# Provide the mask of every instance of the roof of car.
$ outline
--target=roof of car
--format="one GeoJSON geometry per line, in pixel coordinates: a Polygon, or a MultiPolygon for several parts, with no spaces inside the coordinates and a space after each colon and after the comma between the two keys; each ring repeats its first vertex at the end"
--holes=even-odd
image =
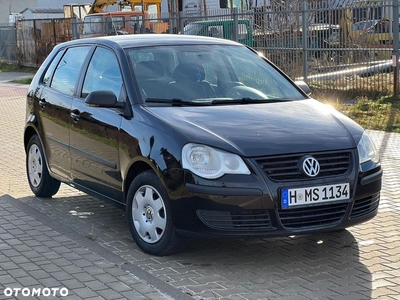
{"type": "Polygon", "coordinates": [[[209,37],[175,34],[136,34],[132,35],[121,35],[80,39],[61,44],[65,46],[80,44],[103,44],[111,46],[117,44],[124,48],[151,46],[174,45],[201,45],[208,44],[231,45],[241,45],[241,44],[228,40],[209,37]]]}

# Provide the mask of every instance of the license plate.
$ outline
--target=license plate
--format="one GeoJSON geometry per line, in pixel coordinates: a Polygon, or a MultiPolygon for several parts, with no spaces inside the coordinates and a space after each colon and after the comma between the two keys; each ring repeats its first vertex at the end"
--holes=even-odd
{"type": "Polygon", "coordinates": [[[281,190],[281,203],[283,209],[298,206],[303,206],[315,204],[322,204],[330,202],[340,201],[344,201],[350,199],[350,192],[349,183],[340,184],[319,186],[301,188],[291,189],[285,189],[281,190]]]}

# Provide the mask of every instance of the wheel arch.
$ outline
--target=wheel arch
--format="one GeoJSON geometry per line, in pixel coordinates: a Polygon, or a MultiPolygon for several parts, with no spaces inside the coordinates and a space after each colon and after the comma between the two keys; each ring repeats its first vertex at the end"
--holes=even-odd
{"type": "MultiPolygon", "coordinates": [[[[37,134],[39,136],[38,132],[31,126],[27,126],[24,132],[24,147],[25,151],[27,150],[27,146],[29,141],[33,135],[37,134]]],[[[39,139],[41,142],[40,136],[39,139]]]]}
{"type": "Polygon", "coordinates": [[[25,152],[26,154],[28,150],[27,147],[29,142],[32,137],[32,136],[37,135],[40,142],[43,148],[43,153],[42,153],[45,159],[47,168],[52,175],[54,175],[51,171],[49,166],[48,163],[48,157],[45,148],[44,142],[41,136],[35,127],[35,126],[30,125],[25,128],[24,135],[24,146],[25,152]]]}
{"type": "Polygon", "coordinates": [[[143,169],[130,168],[129,172],[133,181],[136,178],[140,178],[142,181],[134,181],[130,187],[127,196],[126,210],[128,221],[130,231],[134,240],[139,248],[146,253],[159,256],[165,256],[177,253],[181,251],[185,245],[185,239],[177,234],[173,221],[169,202],[164,197],[168,197],[168,193],[163,182],[158,174],[150,165],[143,162],[138,162],[143,169]],[[139,190],[141,194],[143,187],[146,191],[144,196],[137,197],[141,201],[134,200],[139,190]],[[147,190],[151,190],[151,194],[157,191],[158,197],[155,199],[150,194],[149,196],[147,190]],[[151,200],[157,200],[157,204],[153,205],[151,200]],[[153,216],[156,221],[152,226],[153,216]],[[151,185],[144,187],[143,183],[151,185]],[[150,211],[149,217],[147,211],[150,211]],[[136,202],[136,206],[132,205],[136,202]]]}
{"type": "Polygon", "coordinates": [[[26,156],[26,170],[28,178],[29,185],[33,193],[37,196],[46,198],[54,196],[58,191],[60,187],[61,181],[53,177],[52,176],[49,170],[48,164],[42,141],[34,128],[29,126],[25,128],[24,137],[24,145],[26,156]],[[36,148],[31,153],[32,145],[36,145],[36,148]]]}
{"type": "MultiPolygon", "coordinates": [[[[153,167],[147,162],[141,160],[135,162],[131,164],[126,174],[126,176],[123,184],[125,203],[126,205],[126,202],[127,196],[130,185],[135,178],[140,174],[145,171],[151,170],[152,171],[159,177],[160,177],[158,173],[154,167],[153,167]]],[[[162,183],[165,185],[163,181],[162,183]]]]}

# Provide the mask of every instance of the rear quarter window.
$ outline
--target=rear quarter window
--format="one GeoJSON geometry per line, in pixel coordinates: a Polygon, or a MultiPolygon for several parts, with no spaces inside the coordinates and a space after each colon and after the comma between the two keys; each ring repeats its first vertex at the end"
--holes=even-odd
{"type": "Polygon", "coordinates": [[[43,77],[42,82],[45,86],[50,86],[51,78],[58,63],[60,59],[64,53],[64,51],[59,51],[52,61],[46,71],[43,77]]]}

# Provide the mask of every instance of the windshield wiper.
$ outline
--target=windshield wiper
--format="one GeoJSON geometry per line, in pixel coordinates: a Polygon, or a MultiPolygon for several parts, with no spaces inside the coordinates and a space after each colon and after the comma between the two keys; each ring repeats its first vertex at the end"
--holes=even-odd
{"type": "Polygon", "coordinates": [[[191,101],[183,100],[179,98],[168,99],[164,98],[147,98],[144,100],[148,103],[163,103],[172,104],[172,106],[200,106],[211,105],[211,103],[209,100],[205,101],[204,100],[200,101],[194,100],[191,101]]]}
{"type": "Polygon", "coordinates": [[[255,99],[247,97],[243,97],[245,98],[235,99],[217,99],[212,101],[211,103],[212,105],[225,104],[245,104],[264,103],[270,103],[279,102],[294,101],[291,99],[277,99],[279,98],[273,99],[274,98],[268,99],[255,99]]]}

